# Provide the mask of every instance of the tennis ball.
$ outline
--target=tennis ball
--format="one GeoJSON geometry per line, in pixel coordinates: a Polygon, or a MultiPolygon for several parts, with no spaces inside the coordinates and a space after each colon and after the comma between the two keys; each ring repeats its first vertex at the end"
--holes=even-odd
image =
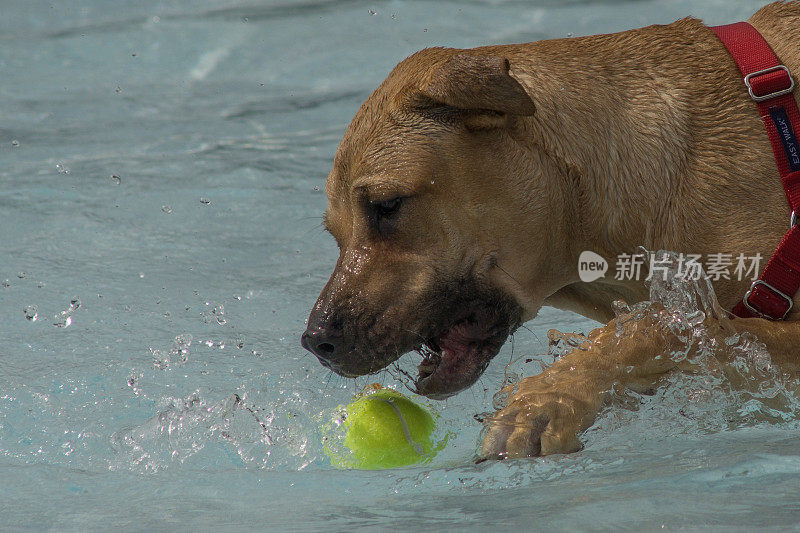
{"type": "Polygon", "coordinates": [[[357,398],[345,407],[344,419],[341,425],[344,430],[343,447],[337,447],[331,431],[326,432],[324,443],[324,450],[333,465],[340,468],[383,469],[405,466],[429,460],[444,446],[444,442],[435,444],[432,438],[435,422],[431,414],[425,409],[398,392],[390,389],[381,389],[373,393],[357,398]]]}

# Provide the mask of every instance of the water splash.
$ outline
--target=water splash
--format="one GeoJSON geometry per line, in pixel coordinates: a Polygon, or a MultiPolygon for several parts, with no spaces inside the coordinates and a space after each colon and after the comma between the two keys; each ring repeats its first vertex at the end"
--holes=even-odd
{"type": "Polygon", "coordinates": [[[751,333],[738,333],[729,325],[722,335],[709,332],[706,318],[717,319],[725,328],[727,314],[719,305],[710,281],[705,275],[693,280],[679,274],[677,254],[660,250],[656,255],[670,260],[664,276],[654,276],[649,282],[649,300],[633,305],[616,302],[614,308],[617,318],[617,335],[623,335],[628,326],[648,324],[655,329],[667,327],[680,341],[678,347],[653,356],[670,358],[680,364],[680,371],[670,373],[648,395],[617,387],[613,392],[611,406],[587,435],[592,439],[630,424],[637,426],[637,434],[645,438],[672,436],[680,432],[691,434],[730,430],[765,423],[778,423],[797,420],[800,416],[799,379],[783,373],[773,362],[765,346],[751,333]]]}
{"type": "Polygon", "coordinates": [[[259,468],[287,466],[295,470],[302,470],[314,461],[315,456],[308,452],[307,428],[302,423],[304,416],[295,410],[295,403],[304,403],[295,393],[265,408],[257,407],[249,401],[246,393],[237,393],[215,403],[210,403],[197,392],[185,398],[164,398],[158,414],[138,426],[125,428],[111,435],[110,443],[115,455],[109,466],[110,470],[131,470],[143,472],[155,472],[177,463],[183,463],[208,447],[221,446],[230,447],[245,465],[259,468]]]}

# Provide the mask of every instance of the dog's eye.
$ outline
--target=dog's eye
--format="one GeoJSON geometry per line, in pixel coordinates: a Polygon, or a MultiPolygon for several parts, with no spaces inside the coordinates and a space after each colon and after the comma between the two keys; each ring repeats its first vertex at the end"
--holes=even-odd
{"type": "Polygon", "coordinates": [[[400,197],[396,197],[388,200],[370,202],[368,208],[368,218],[373,228],[383,235],[388,235],[395,227],[399,212],[401,207],[404,202],[404,198],[400,197]]]}
{"type": "Polygon", "coordinates": [[[389,200],[371,203],[371,207],[374,214],[378,220],[391,218],[393,216],[398,212],[403,200],[400,196],[389,200]]]}

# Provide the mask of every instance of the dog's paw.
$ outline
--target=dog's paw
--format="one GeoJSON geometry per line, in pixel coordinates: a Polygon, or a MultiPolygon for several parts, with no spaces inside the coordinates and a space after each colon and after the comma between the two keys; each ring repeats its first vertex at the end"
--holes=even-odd
{"type": "Polygon", "coordinates": [[[580,450],[582,446],[578,438],[578,433],[584,429],[584,425],[589,409],[587,404],[569,396],[551,393],[531,394],[515,397],[506,408],[499,411],[493,416],[485,420],[486,430],[480,453],[480,460],[527,457],[574,452],[580,450]]]}

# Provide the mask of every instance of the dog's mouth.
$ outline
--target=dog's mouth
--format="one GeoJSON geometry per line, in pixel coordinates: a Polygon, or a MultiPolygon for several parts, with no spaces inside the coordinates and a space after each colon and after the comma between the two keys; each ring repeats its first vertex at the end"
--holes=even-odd
{"type": "Polygon", "coordinates": [[[505,317],[498,317],[488,309],[479,309],[445,329],[425,342],[416,350],[424,357],[418,368],[419,375],[416,381],[416,392],[433,399],[444,399],[472,385],[486,369],[491,360],[498,352],[508,337],[518,325],[518,321],[505,317]]]}

